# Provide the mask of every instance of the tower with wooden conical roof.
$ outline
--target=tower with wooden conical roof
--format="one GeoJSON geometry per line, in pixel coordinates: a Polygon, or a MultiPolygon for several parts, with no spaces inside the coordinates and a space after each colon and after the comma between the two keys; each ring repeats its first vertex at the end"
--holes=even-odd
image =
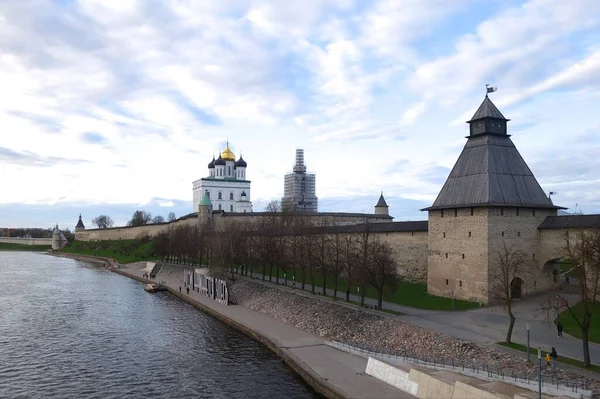
{"type": "Polygon", "coordinates": [[[75,232],[85,231],[85,226],[82,220],[82,217],[80,213],[78,220],[78,221],[75,227],[75,232]]]}
{"type": "MultiPolygon", "coordinates": [[[[505,247],[523,251],[533,270],[540,267],[535,255],[540,253],[539,225],[546,217],[555,215],[560,207],[554,205],[539,184],[507,133],[508,121],[487,95],[469,122],[469,134],[464,148],[435,201],[430,207],[423,209],[429,212],[428,293],[437,295],[488,302],[489,268],[497,267],[498,257],[505,247]]],[[[527,293],[539,285],[539,276],[523,277],[515,280],[515,293],[527,293]]]]}
{"type": "Polygon", "coordinates": [[[379,215],[389,215],[389,208],[387,204],[383,195],[382,191],[381,194],[377,203],[374,208],[374,214],[379,215]]]}

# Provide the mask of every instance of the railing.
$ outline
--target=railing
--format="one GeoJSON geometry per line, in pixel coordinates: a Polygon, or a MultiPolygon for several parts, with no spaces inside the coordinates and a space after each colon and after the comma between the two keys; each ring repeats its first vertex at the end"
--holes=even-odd
{"type": "MultiPolygon", "coordinates": [[[[501,380],[518,385],[534,385],[537,387],[538,380],[537,376],[533,377],[512,371],[510,372],[485,365],[469,364],[453,360],[449,361],[434,357],[401,356],[372,351],[356,347],[343,343],[335,341],[325,341],[326,344],[337,349],[363,357],[370,357],[391,363],[412,363],[436,369],[442,369],[462,372],[468,375],[472,375],[492,379],[501,380]]],[[[583,397],[591,397],[591,391],[587,390],[587,382],[559,379],[552,376],[542,376],[542,386],[554,388],[559,391],[567,391],[579,394],[583,397]]]]}

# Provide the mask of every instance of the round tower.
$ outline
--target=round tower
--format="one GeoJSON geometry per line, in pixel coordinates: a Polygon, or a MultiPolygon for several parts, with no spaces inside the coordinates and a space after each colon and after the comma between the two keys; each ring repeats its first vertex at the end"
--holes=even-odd
{"type": "Polygon", "coordinates": [[[389,216],[389,208],[384,198],[383,193],[382,191],[380,197],[374,208],[374,214],[377,215],[384,215],[389,216]]]}
{"type": "Polygon", "coordinates": [[[200,203],[199,202],[198,216],[199,222],[202,223],[209,221],[212,217],[213,206],[211,201],[206,192],[205,192],[200,203]]]}
{"type": "Polygon", "coordinates": [[[61,233],[58,227],[58,224],[56,224],[52,236],[52,250],[56,250],[57,251],[61,249],[61,242],[60,237],[61,233]]]}

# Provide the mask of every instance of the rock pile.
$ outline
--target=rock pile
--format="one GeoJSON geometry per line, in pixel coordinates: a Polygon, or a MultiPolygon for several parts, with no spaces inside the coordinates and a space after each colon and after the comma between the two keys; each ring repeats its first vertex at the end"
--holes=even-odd
{"type": "MultiPolygon", "coordinates": [[[[316,298],[299,295],[245,280],[237,280],[231,288],[235,294],[238,304],[262,313],[328,340],[341,342],[372,351],[390,354],[432,359],[450,364],[464,364],[468,366],[485,366],[496,371],[502,371],[510,377],[515,373],[522,376],[528,375],[534,379],[537,375],[537,365],[526,361],[524,357],[516,356],[502,352],[491,347],[485,347],[413,325],[404,323],[399,320],[367,312],[358,312],[347,307],[316,298]]],[[[568,379],[572,382],[577,381],[586,381],[589,389],[600,392],[600,380],[587,378],[558,369],[554,370],[547,369],[544,373],[560,379],[568,379]]]]}

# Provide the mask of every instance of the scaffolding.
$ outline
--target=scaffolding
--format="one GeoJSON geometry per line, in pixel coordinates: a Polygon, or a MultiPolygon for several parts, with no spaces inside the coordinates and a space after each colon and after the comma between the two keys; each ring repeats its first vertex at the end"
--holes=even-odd
{"type": "Polygon", "coordinates": [[[314,213],[318,211],[318,199],[316,195],[316,175],[313,173],[307,173],[304,161],[304,153],[303,149],[296,149],[296,162],[292,173],[285,174],[284,183],[284,195],[282,199],[282,208],[287,211],[314,213]]]}

